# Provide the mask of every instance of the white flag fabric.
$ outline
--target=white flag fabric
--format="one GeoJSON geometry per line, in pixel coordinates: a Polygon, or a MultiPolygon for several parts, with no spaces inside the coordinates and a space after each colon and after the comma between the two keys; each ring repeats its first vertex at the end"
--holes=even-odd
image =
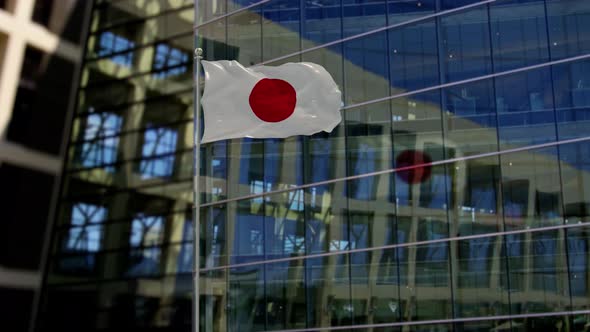
{"type": "Polygon", "coordinates": [[[284,64],[276,67],[264,66],[245,68],[237,61],[202,61],[205,74],[205,86],[201,103],[204,113],[204,134],[201,142],[205,143],[225,139],[244,137],[261,138],[283,138],[295,135],[310,135],[322,131],[331,132],[341,121],[340,109],[342,105],[341,92],[329,73],[320,65],[305,62],[284,64]]]}

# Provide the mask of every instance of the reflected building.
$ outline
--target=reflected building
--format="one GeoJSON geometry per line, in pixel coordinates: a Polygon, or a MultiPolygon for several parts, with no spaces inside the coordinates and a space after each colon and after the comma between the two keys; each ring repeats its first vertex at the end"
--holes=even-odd
{"type": "Polygon", "coordinates": [[[200,331],[583,331],[590,326],[589,274],[590,204],[590,3],[582,0],[302,0],[166,1],[96,0],[73,123],[37,330],[175,331],[191,329],[192,238],[193,44],[203,48],[206,60],[234,59],[246,65],[309,61],[323,65],[339,84],[344,96],[343,121],[332,133],[282,139],[238,139],[205,144],[201,147],[200,272],[200,331]],[[385,172],[413,165],[411,169],[385,172]]]}

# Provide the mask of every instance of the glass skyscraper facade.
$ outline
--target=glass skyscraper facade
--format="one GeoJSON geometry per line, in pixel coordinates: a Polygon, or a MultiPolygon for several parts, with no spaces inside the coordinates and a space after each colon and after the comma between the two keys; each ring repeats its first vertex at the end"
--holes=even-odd
{"type": "Polygon", "coordinates": [[[192,238],[193,48],[203,47],[205,60],[234,59],[247,66],[305,61],[322,64],[337,82],[344,96],[343,121],[332,133],[282,139],[237,139],[204,144],[200,152],[200,331],[586,331],[590,323],[590,2],[585,0],[218,0],[183,0],[149,1],[96,1],[69,149],[39,318],[39,330],[106,331],[189,331],[191,327],[192,238]]]}

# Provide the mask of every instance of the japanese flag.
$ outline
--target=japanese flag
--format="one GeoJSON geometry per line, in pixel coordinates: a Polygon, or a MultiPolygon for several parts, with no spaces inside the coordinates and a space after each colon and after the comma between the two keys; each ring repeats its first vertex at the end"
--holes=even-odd
{"type": "Polygon", "coordinates": [[[297,135],[309,135],[322,131],[331,132],[341,121],[340,109],[342,105],[341,93],[331,76],[322,66],[311,63],[288,63],[277,67],[259,66],[247,69],[235,61],[202,61],[205,72],[205,88],[201,102],[204,113],[205,128],[202,140],[203,143],[226,139],[243,137],[262,138],[281,138],[297,135]]]}

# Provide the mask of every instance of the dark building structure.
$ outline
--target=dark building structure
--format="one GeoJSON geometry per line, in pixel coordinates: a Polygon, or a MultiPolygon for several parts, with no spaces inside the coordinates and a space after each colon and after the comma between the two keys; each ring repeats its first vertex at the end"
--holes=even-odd
{"type": "Polygon", "coordinates": [[[65,135],[68,131],[82,58],[83,44],[90,8],[88,2],[73,0],[58,1],[44,0],[0,0],[0,208],[2,212],[0,219],[0,315],[3,331],[29,331],[35,315],[40,291],[49,230],[53,220],[58,185],[64,158],[65,135]]]}

